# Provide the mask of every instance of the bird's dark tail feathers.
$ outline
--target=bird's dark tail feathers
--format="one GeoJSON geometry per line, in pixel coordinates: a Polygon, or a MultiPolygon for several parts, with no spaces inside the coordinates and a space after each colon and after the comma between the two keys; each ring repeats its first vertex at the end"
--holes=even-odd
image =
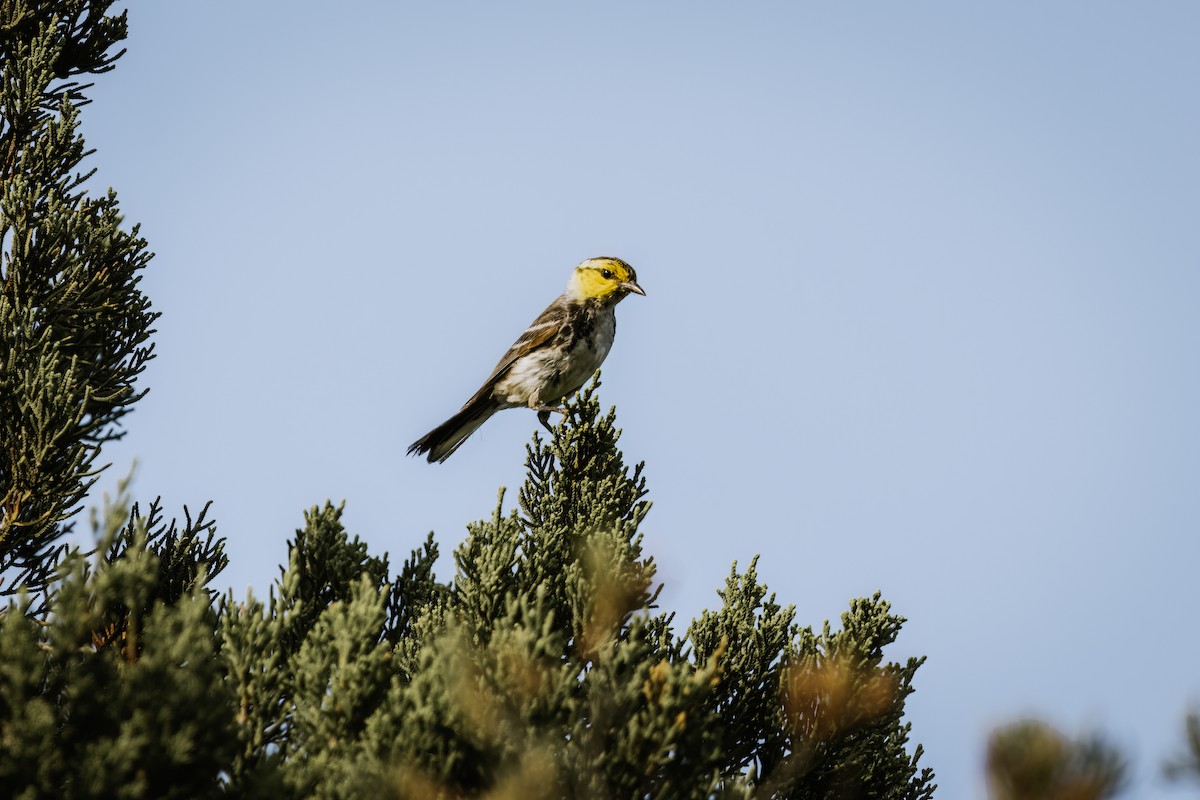
{"type": "Polygon", "coordinates": [[[443,462],[476,430],[501,407],[490,395],[472,400],[452,417],[413,443],[408,449],[408,455],[421,455],[428,454],[427,459],[430,463],[443,462]]]}

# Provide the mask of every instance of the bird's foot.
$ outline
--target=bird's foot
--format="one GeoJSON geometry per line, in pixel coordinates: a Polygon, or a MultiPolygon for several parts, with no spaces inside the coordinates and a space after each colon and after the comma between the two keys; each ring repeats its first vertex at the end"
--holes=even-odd
{"type": "Polygon", "coordinates": [[[549,417],[552,412],[557,413],[562,413],[565,417],[568,413],[567,408],[538,405],[530,407],[539,412],[537,416],[538,420],[549,432],[553,433],[554,429],[549,423],[549,417]]]}

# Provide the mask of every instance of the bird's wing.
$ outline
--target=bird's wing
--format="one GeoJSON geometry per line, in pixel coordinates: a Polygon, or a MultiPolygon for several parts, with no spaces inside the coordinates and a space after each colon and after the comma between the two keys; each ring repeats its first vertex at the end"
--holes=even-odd
{"type": "Polygon", "coordinates": [[[567,316],[567,301],[565,296],[560,296],[545,309],[527,328],[502,357],[476,394],[464,404],[465,408],[491,392],[497,382],[503,377],[516,361],[549,342],[560,331],[567,316]]]}

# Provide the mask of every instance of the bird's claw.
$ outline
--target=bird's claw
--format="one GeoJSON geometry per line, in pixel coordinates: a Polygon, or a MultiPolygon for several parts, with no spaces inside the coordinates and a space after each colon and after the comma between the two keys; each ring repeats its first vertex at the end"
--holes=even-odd
{"type": "Polygon", "coordinates": [[[553,433],[554,429],[549,422],[549,417],[551,413],[559,413],[566,416],[570,413],[565,407],[558,407],[539,405],[530,407],[538,411],[538,420],[549,432],[553,433]]]}

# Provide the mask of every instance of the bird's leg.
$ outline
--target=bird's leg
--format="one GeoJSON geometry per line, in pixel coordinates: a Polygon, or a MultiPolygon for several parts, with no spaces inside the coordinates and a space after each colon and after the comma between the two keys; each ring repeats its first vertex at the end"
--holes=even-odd
{"type": "Polygon", "coordinates": [[[549,416],[551,412],[562,413],[565,417],[568,413],[567,408],[541,405],[532,405],[530,408],[538,411],[538,420],[547,430],[553,433],[554,429],[549,423],[549,416]]]}

